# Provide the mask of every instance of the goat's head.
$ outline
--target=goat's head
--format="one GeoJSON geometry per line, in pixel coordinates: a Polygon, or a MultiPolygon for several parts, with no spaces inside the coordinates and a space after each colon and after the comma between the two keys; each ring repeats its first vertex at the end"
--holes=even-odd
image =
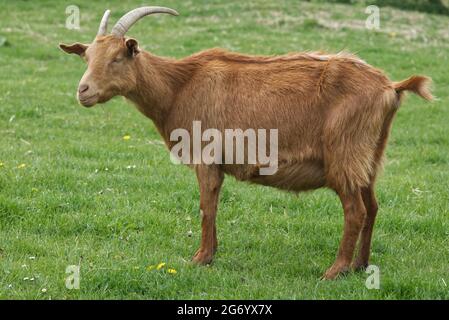
{"type": "Polygon", "coordinates": [[[90,44],[75,43],[71,45],[60,44],[60,48],[67,53],[80,55],[87,62],[87,69],[80,81],[78,88],[77,97],[81,104],[87,107],[91,107],[97,103],[103,103],[117,95],[125,95],[136,86],[138,69],[136,63],[136,58],[139,52],[138,42],[134,39],[130,38],[125,38],[125,34],[134,23],[144,16],[155,13],[166,13],[174,15],[179,15],[176,11],[168,8],[160,7],[142,7],[133,10],[124,15],[115,25],[109,35],[106,34],[107,30],[107,26],[110,10],[106,11],[101,21],[98,33],[94,41],[90,44]]]}

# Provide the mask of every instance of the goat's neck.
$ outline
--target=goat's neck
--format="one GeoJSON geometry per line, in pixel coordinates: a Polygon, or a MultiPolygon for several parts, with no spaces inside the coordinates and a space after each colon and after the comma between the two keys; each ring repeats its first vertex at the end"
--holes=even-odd
{"type": "Polygon", "coordinates": [[[181,60],[177,60],[155,56],[147,52],[142,52],[136,57],[138,66],[137,75],[137,83],[136,88],[127,94],[126,97],[133,102],[144,115],[152,119],[160,133],[164,136],[165,128],[165,119],[170,112],[176,96],[182,88],[185,83],[190,79],[193,73],[193,66],[185,63],[181,60]]]}

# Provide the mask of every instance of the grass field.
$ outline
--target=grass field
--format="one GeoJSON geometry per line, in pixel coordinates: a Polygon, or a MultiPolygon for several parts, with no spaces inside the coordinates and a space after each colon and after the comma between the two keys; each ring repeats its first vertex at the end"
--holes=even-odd
{"type": "MultiPolygon", "coordinates": [[[[218,216],[219,250],[214,263],[208,267],[195,267],[189,262],[200,240],[199,195],[195,176],[188,168],[173,165],[153,125],[120,97],[92,109],[80,108],[75,97],[78,82],[86,68],[81,59],[63,54],[57,47],[59,42],[92,41],[106,6],[99,1],[77,0],[81,15],[81,30],[65,29],[65,8],[72,2],[48,1],[0,1],[0,299],[210,299],[214,298],[271,299],[449,299],[449,165],[448,106],[449,16],[381,7],[381,28],[378,32],[365,29],[365,6],[294,1],[234,1],[216,0],[160,1],[152,4],[173,7],[181,13],[180,17],[159,16],[142,19],[128,34],[138,39],[143,48],[159,55],[182,57],[210,47],[221,47],[250,54],[272,54],[319,49],[334,52],[345,49],[356,53],[369,63],[385,70],[392,79],[401,80],[412,74],[425,74],[434,78],[437,101],[429,105],[414,96],[408,97],[395,120],[387,154],[388,160],[377,186],[380,210],[374,235],[371,263],[379,266],[381,274],[379,291],[365,288],[366,273],[352,273],[336,281],[319,281],[320,276],[334,259],[342,231],[343,217],[339,200],[331,191],[321,190],[296,196],[273,189],[240,183],[229,177],[225,180],[218,216]],[[66,267],[80,264],[81,278],[79,291],[65,288],[66,267]],[[160,271],[148,268],[161,262],[167,263],[160,271]],[[167,272],[169,267],[177,270],[176,274],[167,272]]],[[[107,1],[114,22],[126,11],[142,4],[138,1],[107,1]]]]}

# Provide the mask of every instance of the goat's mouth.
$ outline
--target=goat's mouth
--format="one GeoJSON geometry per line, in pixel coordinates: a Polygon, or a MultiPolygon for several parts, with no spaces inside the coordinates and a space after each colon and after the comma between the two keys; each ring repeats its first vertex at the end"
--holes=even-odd
{"type": "Polygon", "coordinates": [[[97,103],[98,101],[98,94],[95,94],[88,97],[78,97],[79,102],[85,107],[91,107],[97,103]]]}

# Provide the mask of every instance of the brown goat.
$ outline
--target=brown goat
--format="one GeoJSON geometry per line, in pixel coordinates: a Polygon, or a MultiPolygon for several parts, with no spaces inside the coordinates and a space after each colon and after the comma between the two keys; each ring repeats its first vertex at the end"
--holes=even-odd
{"type": "Polygon", "coordinates": [[[336,260],[323,276],[329,280],[352,267],[357,270],[368,265],[373,227],[378,208],[374,191],[375,180],[381,164],[392,121],[399,107],[403,91],[411,91],[428,100],[433,98],[428,88],[429,78],[416,75],[402,82],[391,82],[384,74],[353,55],[347,54],[296,53],[272,57],[248,56],[217,49],[207,50],[179,60],[164,58],[139,50],[137,41],[123,36],[133,23],[145,15],[157,12],[176,14],[172,9],[147,7],[133,10],[119,20],[109,36],[105,34],[109,11],[104,15],[97,38],[90,44],[59,45],[65,52],[79,54],[89,65],[78,87],[78,100],[86,107],[105,102],[117,95],[123,96],[134,103],[140,112],[152,120],[168,147],[174,147],[174,141],[170,141],[170,132],[181,127],[191,133],[193,121],[200,121],[203,128],[215,128],[222,132],[226,129],[278,128],[278,171],[272,175],[259,175],[260,164],[194,164],[199,184],[202,221],[202,238],[200,247],[192,261],[202,264],[210,263],[217,248],[217,241],[215,221],[220,190],[226,172],[238,179],[297,192],[325,187],[332,189],[339,195],[344,211],[344,232],[336,260]],[[353,256],[358,240],[360,248],[353,262],[353,256]]]}

